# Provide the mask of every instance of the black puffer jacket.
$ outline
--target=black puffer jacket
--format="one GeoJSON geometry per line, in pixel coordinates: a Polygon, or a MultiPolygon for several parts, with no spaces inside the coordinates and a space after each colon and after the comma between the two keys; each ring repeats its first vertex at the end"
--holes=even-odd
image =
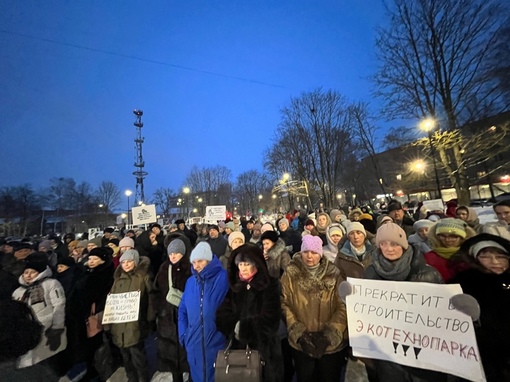
{"type": "Polygon", "coordinates": [[[262,250],[257,246],[252,244],[245,244],[232,252],[228,275],[230,288],[224,301],[218,310],[216,321],[218,330],[233,341],[233,348],[244,348],[247,344],[253,349],[258,350],[265,362],[264,375],[264,382],[273,382],[282,381],[283,375],[283,364],[280,341],[277,335],[280,321],[280,309],[279,284],[277,279],[270,276],[264,259],[262,250]],[[239,277],[239,270],[234,260],[239,256],[256,265],[257,272],[250,282],[242,281],[239,277]],[[239,328],[238,341],[234,337],[234,329],[239,321],[239,328]]]}

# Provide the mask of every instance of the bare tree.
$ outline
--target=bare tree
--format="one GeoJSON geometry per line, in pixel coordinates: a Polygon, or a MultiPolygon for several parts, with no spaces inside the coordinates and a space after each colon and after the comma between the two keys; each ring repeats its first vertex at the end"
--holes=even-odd
{"type": "Polygon", "coordinates": [[[237,177],[235,191],[239,205],[239,207],[243,213],[250,212],[253,216],[256,212],[256,210],[258,195],[262,194],[264,186],[262,180],[264,176],[256,170],[251,170],[242,173],[237,177]]]}
{"type": "Polygon", "coordinates": [[[205,205],[214,205],[219,203],[228,204],[230,198],[229,191],[229,187],[226,187],[227,184],[231,184],[231,171],[227,168],[223,166],[218,166],[200,169],[195,166],[187,177],[184,184],[190,188],[192,195],[199,196],[202,198],[205,205]]]}
{"type": "Polygon", "coordinates": [[[418,135],[417,131],[404,126],[390,128],[384,137],[382,144],[385,149],[391,149],[403,146],[414,143],[417,139],[418,135]]]}
{"type": "Polygon", "coordinates": [[[102,181],[96,193],[98,200],[103,206],[105,213],[109,213],[113,211],[119,204],[121,199],[120,198],[120,191],[118,187],[114,183],[110,181],[102,181]]]}
{"type": "Polygon", "coordinates": [[[50,178],[50,186],[47,195],[47,200],[55,209],[58,216],[62,210],[75,209],[75,204],[74,206],[76,192],[75,187],[76,187],[76,183],[73,178],[67,178],[62,177],[58,178],[50,178]]]}
{"type": "MultiPolygon", "coordinates": [[[[506,14],[502,3],[495,0],[395,0],[386,8],[391,25],[380,30],[376,42],[380,66],[373,79],[377,87],[376,94],[386,102],[385,114],[390,118],[420,118],[431,117],[439,121],[439,126],[452,132],[471,121],[499,113],[505,108],[502,90],[491,71],[491,59],[498,44],[506,14]]],[[[452,170],[450,177],[460,201],[464,203],[469,202],[469,187],[462,156],[453,153],[463,151],[458,141],[457,148],[449,151],[441,159],[444,166],[449,165],[452,170]]]]}
{"type": "Polygon", "coordinates": [[[169,215],[171,208],[175,205],[175,201],[177,197],[177,193],[169,188],[157,188],[153,195],[153,200],[156,207],[161,213],[165,215],[169,215]]]}
{"type": "Polygon", "coordinates": [[[276,133],[275,142],[267,152],[265,166],[271,174],[276,174],[279,168],[281,172],[290,172],[304,182],[309,192],[329,206],[334,203],[336,191],[341,187],[346,168],[346,161],[351,157],[355,147],[355,143],[351,134],[349,114],[349,102],[337,92],[318,89],[312,92],[304,93],[298,98],[292,98],[289,105],[281,110],[282,120],[276,133]]]}

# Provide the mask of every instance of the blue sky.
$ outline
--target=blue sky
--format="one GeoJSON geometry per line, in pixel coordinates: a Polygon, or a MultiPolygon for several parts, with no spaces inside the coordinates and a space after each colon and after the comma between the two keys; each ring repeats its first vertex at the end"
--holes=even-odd
{"type": "Polygon", "coordinates": [[[377,109],[370,95],[370,82],[365,78],[375,70],[374,38],[376,26],[383,22],[383,6],[380,0],[297,1],[93,1],[37,1],[1,0],[0,8],[0,90],[2,147],[0,157],[3,164],[0,186],[30,183],[36,188],[47,186],[51,177],[73,177],[77,182],[88,181],[96,188],[102,180],[112,180],[121,190],[134,188],[134,108],[143,110],[144,157],[149,174],[145,181],[146,197],[159,187],[180,188],[192,167],[223,165],[232,170],[234,180],[238,174],[253,169],[262,170],[263,151],[271,145],[274,131],[280,120],[279,109],[287,104],[292,97],[319,87],[336,90],[351,99],[369,101],[377,109]]]}

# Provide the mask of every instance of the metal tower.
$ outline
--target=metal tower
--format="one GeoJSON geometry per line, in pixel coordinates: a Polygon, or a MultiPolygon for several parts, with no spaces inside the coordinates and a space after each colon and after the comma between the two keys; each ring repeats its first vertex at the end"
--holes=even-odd
{"type": "Polygon", "coordinates": [[[137,135],[134,141],[136,150],[135,161],[134,165],[136,170],[132,173],[136,179],[135,206],[145,202],[143,181],[148,172],[144,171],[144,167],[145,163],[143,159],[142,150],[142,145],[144,141],[141,132],[143,125],[141,118],[144,112],[141,110],[134,109],[133,112],[135,114],[136,118],[134,125],[137,129],[137,135]]]}

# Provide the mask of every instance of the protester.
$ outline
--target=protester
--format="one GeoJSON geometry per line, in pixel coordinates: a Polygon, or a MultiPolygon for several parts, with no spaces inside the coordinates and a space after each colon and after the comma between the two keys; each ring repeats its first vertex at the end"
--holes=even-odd
{"type": "Polygon", "coordinates": [[[333,263],[334,263],[338,253],[339,249],[339,244],[344,234],[342,227],[339,223],[332,223],[328,228],[326,232],[326,236],[327,238],[328,244],[323,247],[323,256],[333,263]]]}
{"type": "Polygon", "coordinates": [[[467,206],[461,205],[456,208],[455,213],[457,218],[466,222],[475,232],[477,235],[483,231],[483,226],[480,222],[478,216],[476,212],[473,208],[467,206]]]}
{"type": "Polygon", "coordinates": [[[228,237],[228,246],[224,256],[220,256],[220,262],[221,262],[224,269],[227,270],[230,263],[230,258],[232,251],[233,251],[240,246],[244,244],[245,236],[242,232],[237,231],[233,231],[228,237]]]}
{"type": "Polygon", "coordinates": [[[187,280],[179,308],[178,330],[179,340],[186,350],[188,362],[191,369],[191,375],[193,382],[214,382],[214,364],[218,350],[225,349],[226,339],[216,326],[216,310],[222,304],[229,287],[227,275],[218,258],[212,251],[208,243],[200,242],[192,251],[190,259],[193,266],[192,276],[187,280]]]}
{"type": "Polygon", "coordinates": [[[118,238],[112,236],[107,243],[107,246],[111,248],[113,252],[112,256],[112,260],[114,265],[114,268],[117,268],[120,264],[120,258],[122,254],[121,255],[120,248],[120,242],[118,238]]]}
{"type": "Polygon", "coordinates": [[[228,273],[229,285],[229,290],[223,303],[217,311],[216,320],[218,328],[225,336],[232,341],[231,349],[245,349],[247,345],[254,350],[258,350],[265,363],[263,371],[263,381],[268,382],[281,382],[283,377],[283,364],[280,341],[278,335],[281,311],[278,280],[270,276],[264,258],[262,250],[256,245],[247,244],[236,248],[231,255],[228,273]]]}
{"type": "Polygon", "coordinates": [[[144,347],[144,340],[150,331],[151,322],[155,319],[154,313],[151,302],[149,298],[149,294],[152,289],[149,274],[150,260],[146,257],[140,256],[136,250],[130,249],[122,254],[120,258],[120,266],[115,270],[114,277],[114,281],[110,293],[114,294],[140,291],[139,310],[138,318],[134,321],[119,323],[114,323],[105,325],[105,329],[111,333],[113,343],[120,349],[126,374],[129,382],[147,382],[150,380],[146,354],[144,347]]]}
{"type": "Polygon", "coordinates": [[[295,231],[290,227],[289,222],[286,218],[281,218],[278,222],[278,226],[280,234],[280,238],[284,241],[290,255],[299,252],[301,243],[301,235],[296,231],[295,231]]]}
{"type": "Polygon", "coordinates": [[[295,254],[282,277],[282,295],[281,300],[283,314],[285,318],[298,382],[320,381],[325,382],[339,382],[341,372],[346,363],[347,350],[346,331],[347,325],[346,308],[336,292],[337,287],[342,280],[340,272],[332,263],[322,256],[322,240],[316,236],[308,235],[303,238],[301,252],[295,254]]]}
{"type": "Polygon", "coordinates": [[[213,254],[214,254],[219,258],[224,255],[227,249],[228,243],[224,236],[220,234],[218,225],[209,225],[209,238],[207,242],[210,246],[212,250],[213,254]]]}
{"type": "Polygon", "coordinates": [[[158,371],[171,374],[172,381],[177,382],[183,382],[184,373],[189,373],[190,369],[188,364],[185,350],[179,342],[178,327],[178,309],[180,304],[187,280],[191,275],[191,269],[190,258],[191,246],[186,236],[179,234],[174,234],[167,247],[168,260],[163,263],[155,279],[154,290],[155,301],[154,306],[157,313],[157,345],[158,371]]]}
{"type": "Polygon", "coordinates": [[[506,239],[506,240],[510,240],[510,200],[503,200],[493,205],[493,209],[496,214],[498,222],[490,222],[485,224],[483,228],[483,232],[488,233],[502,237],[506,239]]]}
{"type": "Polygon", "coordinates": [[[433,222],[427,219],[420,219],[413,224],[413,229],[416,232],[408,237],[408,242],[419,250],[423,254],[424,254],[432,250],[428,235],[429,230],[434,224],[433,222]]]}
{"type": "Polygon", "coordinates": [[[374,248],[371,241],[367,238],[367,234],[363,225],[359,222],[350,222],[347,227],[347,239],[340,249],[335,260],[335,264],[340,270],[344,278],[349,277],[362,278],[366,267],[371,264],[372,260],[371,253],[374,248]]]}
{"type": "Polygon", "coordinates": [[[403,209],[402,205],[399,201],[395,200],[391,200],[389,203],[387,208],[388,216],[392,218],[395,224],[402,228],[406,233],[407,237],[414,233],[413,226],[414,222],[412,218],[406,214],[406,213],[403,209]]]}
{"type": "Polygon", "coordinates": [[[256,244],[260,246],[260,241],[262,233],[261,230],[262,225],[259,223],[255,223],[253,226],[252,234],[250,239],[249,242],[249,243],[256,244]]]}
{"type": "Polygon", "coordinates": [[[510,337],[510,292],[508,286],[510,286],[510,271],[509,267],[510,255],[510,241],[495,235],[483,233],[469,239],[462,244],[460,251],[471,268],[459,273],[449,281],[453,284],[460,284],[464,293],[471,295],[477,300],[480,307],[480,325],[474,325],[478,345],[483,366],[488,382],[510,381],[510,349],[507,341],[510,337]]]}
{"type": "Polygon", "coordinates": [[[332,224],[330,216],[327,213],[323,212],[318,214],[316,228],[322,241],[324,246],[328,244],[326,232],[327,232],[327,228],[332,224]]]}
{"type": "Polygon", "coordinates": [[[150,261],[150,272],[153,277],[158,271],[164,258],[165,249],[163,244],[164,240],[163,232],[161,230],[161,226],[156,223],[152,223],[147,231],[143,231],[136,240],[136,248],[141,256],[149,257],[150,261]]]}
{"type": "Polygon", "coordinates": [[[284,241],[278,237],[277,231],[266,231],[261,235],[261,239],[263,251],[263,255],[267,263],[268,271],[271,277],[279,279],[287,267],[291,259],[284,241]]]}

